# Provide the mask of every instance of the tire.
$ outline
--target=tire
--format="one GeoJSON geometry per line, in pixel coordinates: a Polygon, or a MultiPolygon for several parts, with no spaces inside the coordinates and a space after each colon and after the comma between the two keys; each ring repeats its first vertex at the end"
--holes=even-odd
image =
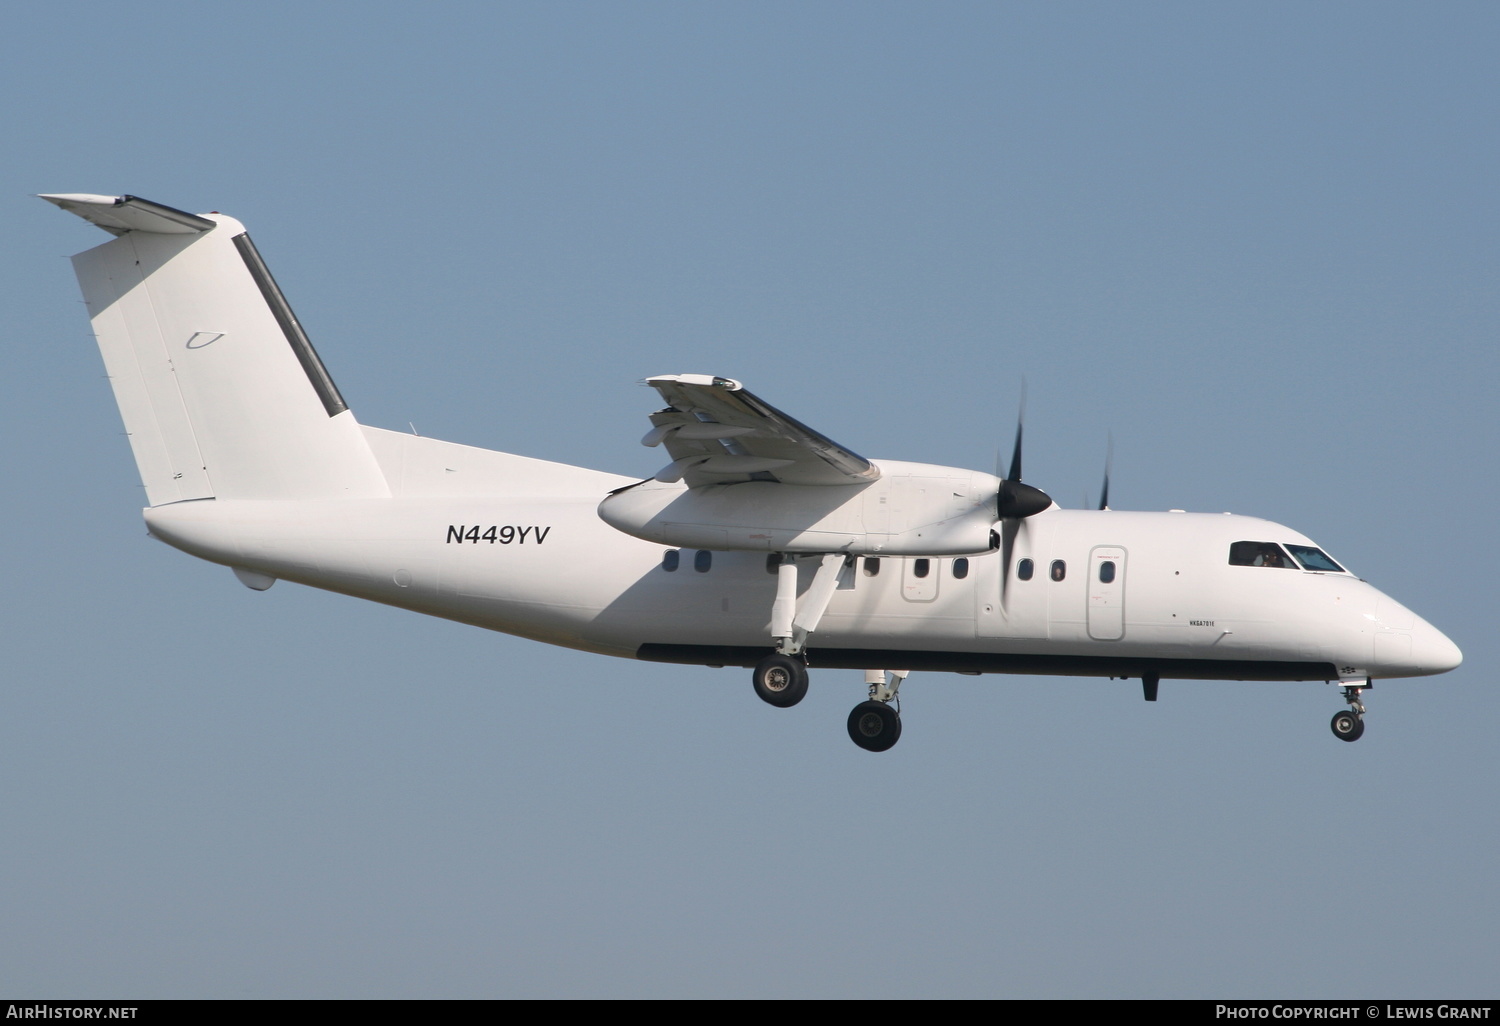
{"type": "Polygon", "coordinates": [[[883,752],[894,746],[901,736],[901,721],[897,712],[886,703],[870,700],[857,705],[850,713],[847,726],[850,739],[862,749],[874,752],[883,752]]]}
{"type": "Polygon", "coordinates": [[[788,708],[797,704],[806,696],[809,684],[808,673],[805,664],[798,659],[778,653],[774,653],[762,659],[753,672],[752,681],[755,692],[766,703],[781,708],[788,708]]]}
{"type": "Polygon", "coordinates": [[[1334,736],[1343,741],[1350,742],[1358,740],[1364,732],[1364,726],[1362,718],[1352,711],[1344,710],[1335,714],[1329,724],[1334,736]]]}

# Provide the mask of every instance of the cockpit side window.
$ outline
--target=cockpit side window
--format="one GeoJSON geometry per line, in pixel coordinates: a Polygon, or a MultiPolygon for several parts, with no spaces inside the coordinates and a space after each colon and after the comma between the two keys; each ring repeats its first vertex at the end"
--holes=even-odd
{"type": "Polygon", "coordinates": [[[1240,541],[1231,544],[1228,561],[1230,565],[1268,567],[1294,569],[1297,567],[1277,543],[1249,541],[1240,541]]]}
{"type": "Polygon", "coordinates": [[[1311,571],[1334,572],[1346,572],[1343,568],[1330,558],[1321,550],[1316,547],[1293,545],[1286,546],[1304,569],[1311,571]]]}

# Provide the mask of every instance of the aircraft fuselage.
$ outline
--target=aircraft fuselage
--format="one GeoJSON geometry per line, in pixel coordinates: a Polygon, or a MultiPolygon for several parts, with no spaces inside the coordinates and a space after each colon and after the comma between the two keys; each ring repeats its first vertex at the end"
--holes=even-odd
{"type": "MultiPolygon", "coordinates": [[[[1065,674],[1263,680],[1330,680],[1431,674],[1458,664],[1458,650],[1436,629],[1352,573],[1229,564],[1230,545],[1247,541],[1313,546],[1301,533],[1260,518],[1213,514],[1053,510],[1023,520],[1006,568],[998,551],[952,558],[852,556],[808,649],[811,665],[1065,674]],[[1104,562],[1113,563],[1110,582],[1101,581],[1104,562]]],[[[600,493],[630,479],[415,438],[408,441],[466,453],[471,464],[506,460],[549,468],[560,495],[538,494],[509,474],[511,494],[302,501],[208,500],[174,503],[145,511],[153,536],[208,560],[523,637],[611,655],[700,664],[753,665],[765,652],[777,577],[764,552],[675,549],[628,537],[601,522],[595,511],[600,493]]],[[[367,427],[379,454],[407,438],[367,427]]],[[[799,591],[810,585],[817,560],[799,561],[799,591]]]]}

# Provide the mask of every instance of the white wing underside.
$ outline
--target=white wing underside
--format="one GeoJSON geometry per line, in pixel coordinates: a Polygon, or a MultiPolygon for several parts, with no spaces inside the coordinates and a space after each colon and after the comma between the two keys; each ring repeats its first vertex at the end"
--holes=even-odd
{"type": "Polygon", "coordinates": [[[648,378],[646,383],[655,388],[669,405],[650,416],[653,428],[641,441],[646,446],[664,446],[673,460],[655,476],[661,482],[683,481],[691,488],[756,480],[805,485],[848,485],[869,483],[881,477],[879,469],[867,460],[762,401],[733,379],[703,375],[665,375],[648,378]]]}

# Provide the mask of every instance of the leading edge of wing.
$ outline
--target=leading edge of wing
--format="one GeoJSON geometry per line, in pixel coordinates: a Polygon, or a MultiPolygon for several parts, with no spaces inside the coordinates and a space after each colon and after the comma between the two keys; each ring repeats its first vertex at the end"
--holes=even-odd
{"type": "Polygon", "coordinates": [[[664,445],[674,461],[656,476],[659,481],[683,480],[691,487],[755,480],[777,481],[790,484],[843,485],[867,483],[878,479],[881,471],[870,461],[812,429],[755,396],[734,379],[705,375],[660,375],[645,379],[669,405],[651,416],[653,428],[641,441],[647,446],[664,445]]]}

